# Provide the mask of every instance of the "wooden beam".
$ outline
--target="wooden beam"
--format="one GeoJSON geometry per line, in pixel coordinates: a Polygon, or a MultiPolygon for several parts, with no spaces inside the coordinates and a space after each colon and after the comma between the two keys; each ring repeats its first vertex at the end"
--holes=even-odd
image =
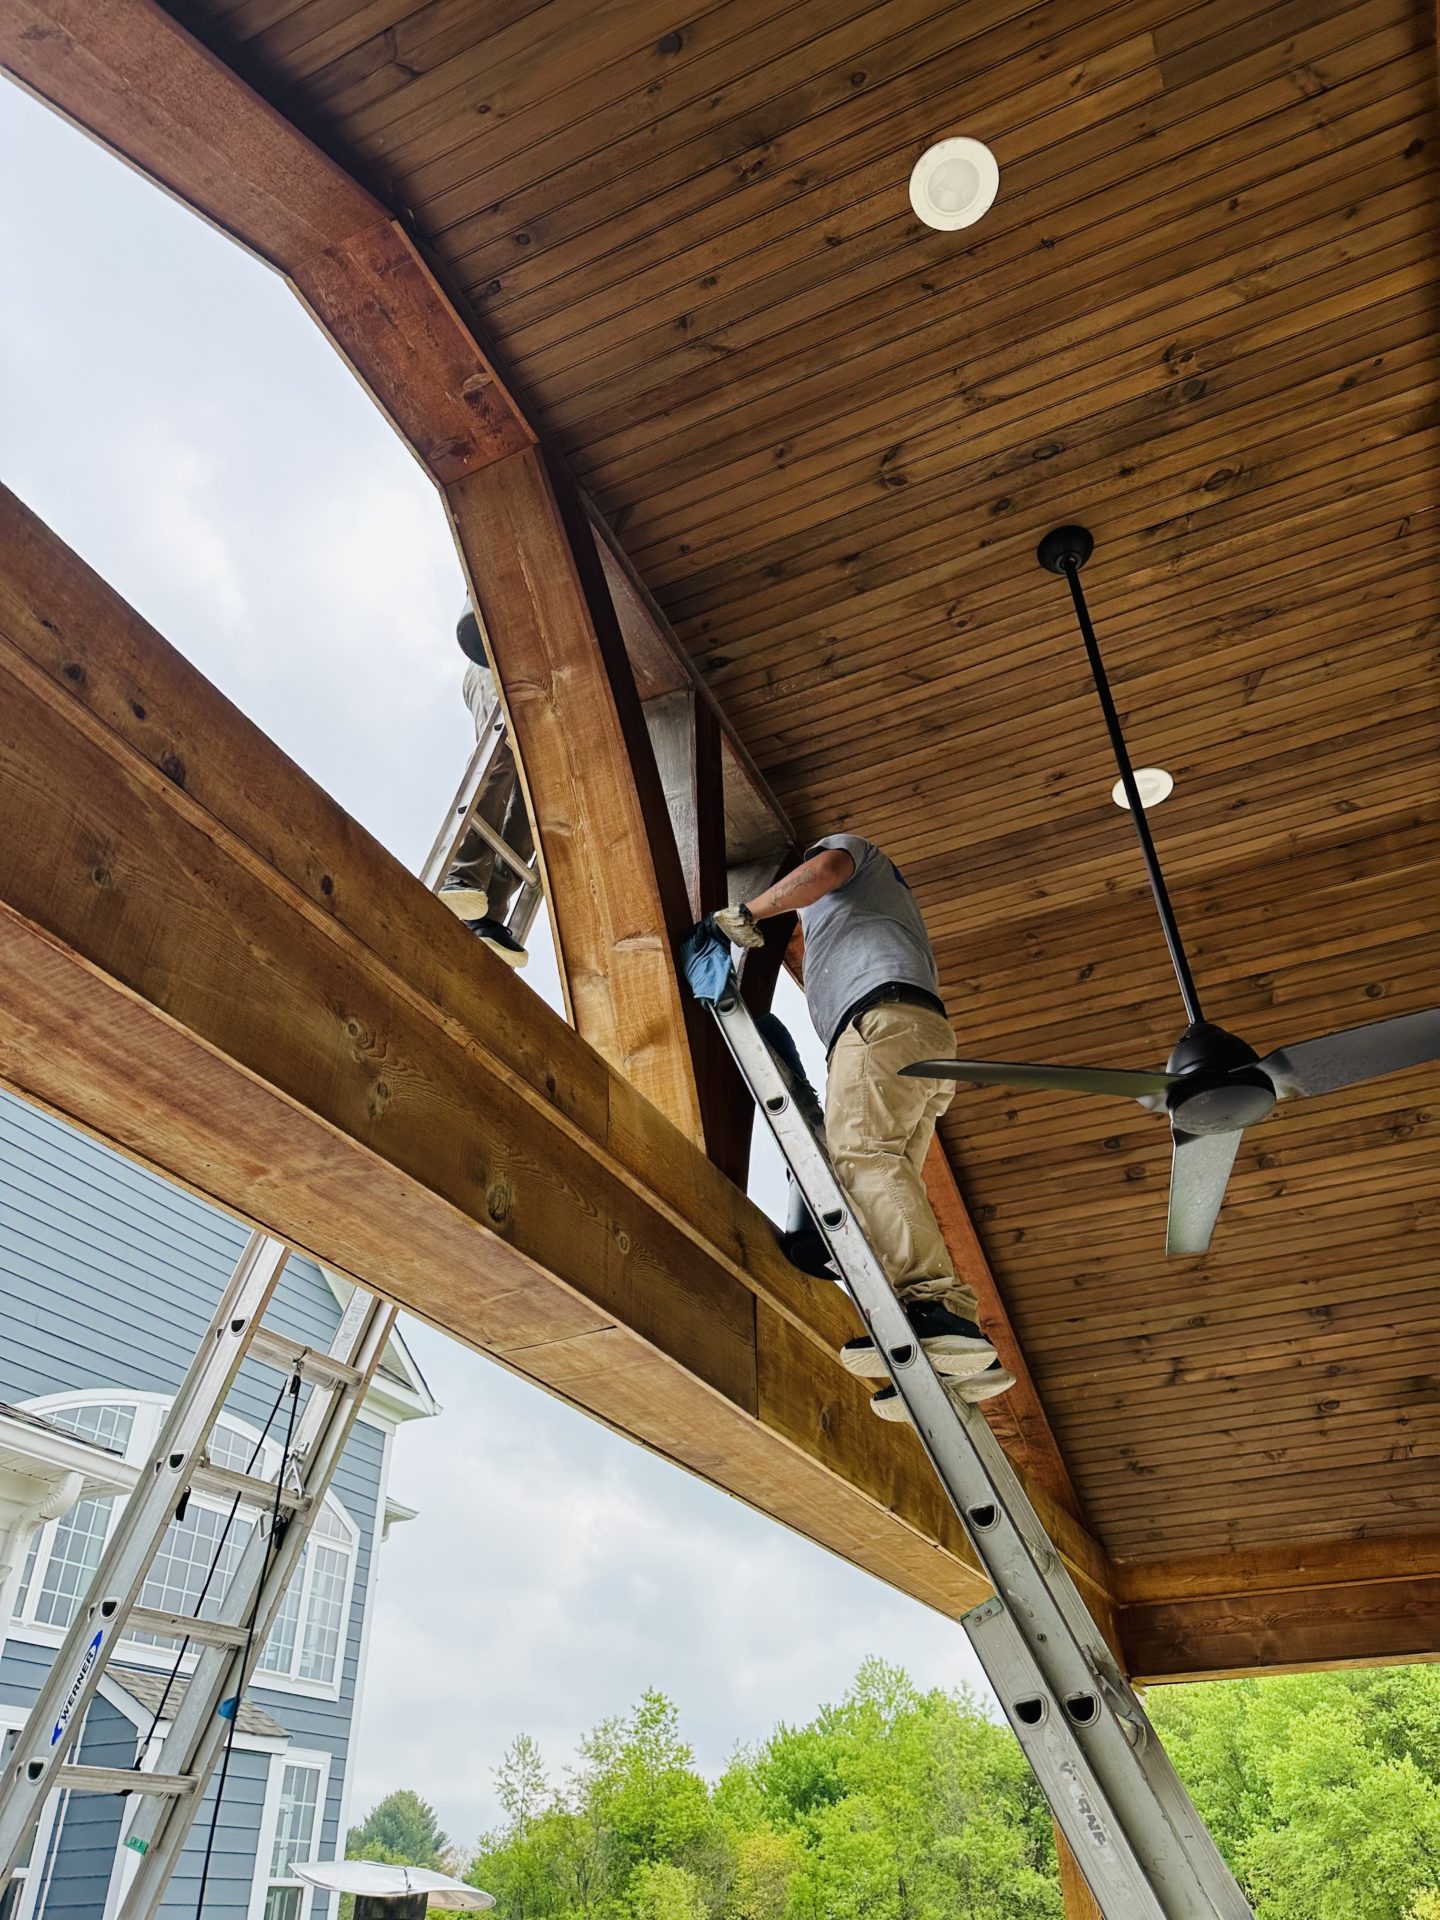
{"type": "MultiPolygon", "coordinates": [[[[0,1081],[330,1266],[384,1292],[456,1337],[940,1610],[956,1615],[985,1591],[966,1541],[912,1435],[870,1416],[866,1391],[834,1359],[856,1321],[839,1290],[796,1274],[779,1255],[769,1223],[668,1121],[526,988],[10,495],[0,498],[0,1081]]],[[[1038,1489],[1038,1505],[1095,1605],[1105,1605],[1107,1562],[1082,1531],[1038,1489]]]]}
{"type": "Polygon", "coordinates": [[[567,999],[577,1028],[694,1141],[705,1137],[692,1052],[710,1059],[710,1039],[682,1000],[671,954],[688,918],[637,698],[588,518],[565,475],[546,462],[515,398],[405,231],[384,208],[150,0],[20,0],[0,16],[0,61],[26,86],[281,271],[443,492],[485,624],[531,805],[567,999]]]}
{"type": "Polygon", "coordinates": [[[981,1320],[1002,1363],[1015,1375],[1016,1385],[1008,1393],[984,1404],[985,1412],[1010,1457],[1077,1519],[1083,1512],[1040,1397],[941,1139],[936,1135],[923,1169],[927,1191],[958,1277],[977,1292],[981,1320]]]}
{"type": "Polygon", "coordinates": [[[699,1018],[684,1005],[672,954],[691,920],[680,861],[652,748],[598,556],[583,521],[576,540],[568,486],[537,448],[527,448],[450,484],[446,497],[526,784],[551,913],[560,972],[576,1029],[698,1144],[704,1136],[688,1021],[700,1046],[699,1018]]]}
{"type": "Polygon", "coordinates": [[[1237,1553],[1193,1555],[1115,1568],[1122,1643],[1138,1680],[1152,1682],[1440,1658],[1440,1534],[1304,1542],[1237,1553]]]}

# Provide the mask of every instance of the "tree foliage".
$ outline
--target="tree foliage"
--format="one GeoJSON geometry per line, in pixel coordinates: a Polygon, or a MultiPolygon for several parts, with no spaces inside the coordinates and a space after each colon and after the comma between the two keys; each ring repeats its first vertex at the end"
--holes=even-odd
{"type": "Polygon", "coordinates": [[[713,1788],[700,1776],[670,1700],[648,1691],[629,1715],[603,1723],[583,1743],[578,1765],[558,1782],[546,1779],[533,1745],[522,1738],[508,1751],[499,1773],[504,1826],[482,1839],[469,1877],[495,1895],[501,1920],[953,1920],[1058,1920],[1060,1910],[1049,1819],[1012,1739],[966,1696],[916,1690],[899,1670],[872,1660],[844,1699],[804,1727],[779,1726],[760,1747],[736,1757],[713,1788]]]}
{"type": "Polygon", "coordinates": [[[1440,1920],[1440,1668],[1416,1666],[1189,1685],[1152,1690],[1147,1706],[1186,1784],[1263,1920],[1440,1920]]]}
{"type": "Polygon", "coordinates": [[[440,1830],[433,1807],[412,1790],[404,1789],[392,1792],[372,1808],[361,1825],[348,1830],[346,1857],[396,1863],[442,1870],[451,1845],[446,1835],[440,1830]]]}
{"type": "MultiPolygon", "coordinates": [[[[918,1691],[898,1668],[869,1660],[846,1695],[802,1726],[780,1725],[709,1784],[698,1771],[671,1701],[647,1691],[628,1715],[603,1722],[583,1743],[574,1767],[555,1778],[527,1735],[514,1741],[497,1773],[503,1824],[482,1838],[468,1877],[497,1898],[496,1920],[1059,1920],[1062,1912],[1048,1812],[1012,1737],[965,1692],[918,1691]]],[[[1440,1668],[1412,1667],[1154,1688],[1146,1702],[1175,1763],[1261,1920],[1440,1920],[1440,1668]]],[[[397,1831],[376,1812],[351,1838],[397,1831]]]]}

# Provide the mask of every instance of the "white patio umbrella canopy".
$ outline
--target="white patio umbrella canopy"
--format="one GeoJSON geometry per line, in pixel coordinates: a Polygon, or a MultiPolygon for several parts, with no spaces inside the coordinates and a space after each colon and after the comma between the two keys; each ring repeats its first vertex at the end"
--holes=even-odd
{"type": "Polygon", "coordinates": [[[297,1877],[321,1889],[397,1899],[423,1892],[429,1894],[432,1905],[454,1910],[483,1910],[495,1905],[493,1896],[445,1874],[421,1868],[357,1860],[315,1861],[296,1863],[291,1869],[297,1877]]]}

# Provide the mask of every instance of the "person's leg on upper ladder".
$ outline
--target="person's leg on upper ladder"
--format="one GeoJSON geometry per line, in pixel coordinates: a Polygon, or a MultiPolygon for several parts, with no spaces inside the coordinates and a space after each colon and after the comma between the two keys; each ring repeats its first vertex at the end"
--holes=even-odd
{"type": "MultiPolygon", "coordinates": [[[[839,1037],[831,1058],[826,1105],[826,1133],[837,1177],[933,1365],[958,1383],[992,1369],[996,1354],[976,1323],[976,1296],[957,1278],[924,1185],[923,1164],[939,1120],[953,1095],[954,1083],[904,1077],[899,1069],[920,1060],[955,1055],[955,1035],[944,1017],[930,1008],[896,1001],[871,1008],[839,1037]]],[[[866,1378],[885,1378],[886,1366],[867,1336],[847,1343],[841,1354],[848,1368],[866,1378]]],[[[879,1414],[894,1418],[904,1414],[893,1388],[885,1388],[872,1403],[879,1414]]]]}

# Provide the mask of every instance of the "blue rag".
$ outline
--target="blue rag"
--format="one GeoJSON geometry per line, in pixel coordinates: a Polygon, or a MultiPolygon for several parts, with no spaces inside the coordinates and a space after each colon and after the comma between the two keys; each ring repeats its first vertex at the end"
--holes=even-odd
{"type": "Polygon", "coordinates": [[[707,1005],[717,1003],[734,984],[728,944],[712,929],[697,927],[685,940],[681,949],[681,962],[687,984],[698,1002],[707,1005]]]}

